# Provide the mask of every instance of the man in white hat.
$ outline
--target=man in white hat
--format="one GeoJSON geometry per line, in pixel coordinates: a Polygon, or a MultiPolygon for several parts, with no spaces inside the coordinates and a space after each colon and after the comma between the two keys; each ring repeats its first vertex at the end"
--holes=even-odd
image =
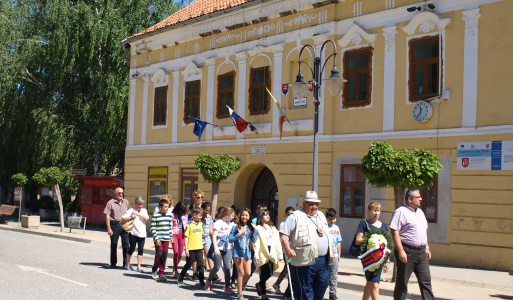
{"type": "Polygon", "coordinates": [[[300,299],[317,300],[323,298],[329,283],[329,264],[333,259],[334,255],[328,228],[328,223],[323,213],[318,210],[320,201],[315,191],[307,191],[303,199],[303,208],[294,212],[285,220],[284,225],[279,232],[282,239],[282,245],[285,250],[287,257],[291,258],[291,273],[293,274],[294,296],[300,299]]]}

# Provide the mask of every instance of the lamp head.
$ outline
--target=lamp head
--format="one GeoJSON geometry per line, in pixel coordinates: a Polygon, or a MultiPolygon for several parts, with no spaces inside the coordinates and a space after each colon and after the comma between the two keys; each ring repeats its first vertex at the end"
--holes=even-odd
{"type": "Polygon", "coordinates": [[[308,90],[308,85],[303,81],[303,77],[301,73],[300,72],[297,74],[296,81],[288,85],[292,88],[292,92],[297,99],[301,99],[307,96],[308,90]]]}
{"type": "Polygon", "coordinates": [[[328,90],[332,96],[336,96],[341,90],[345,81],[346,82],[348,81],[342,78],[341,78],[340,74],[336,66],[334,66],[331,72],[331,76],[328,78],[323,80],[328,90]]]}

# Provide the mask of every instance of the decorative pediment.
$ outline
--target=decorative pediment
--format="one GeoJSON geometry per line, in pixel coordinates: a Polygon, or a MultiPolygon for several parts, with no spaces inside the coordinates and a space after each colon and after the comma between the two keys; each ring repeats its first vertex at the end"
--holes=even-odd
{"type": "Polygon", "coordinates": [[[246,52],[251,56],[255,56],[263,52],[267,52],[271,50],[266,47],[261,46],[257,46],[252,49],[246,52]]]}
{"type": "Polygon", "coordinates": [[[414,34],[418,27],[419,27],[422,32],[427,33],[433,30],[436,25],[439,30],[443,29],[450,23],[451,19],[449,18],[442,18],[438,15],[432,12],[426,11],[417,14],[408,24],[402,28],[408,35],[414,34]]]}
{"type": "Polygon", "coordinates": [[[185,77],[188,77],[201,74],[201,68],[196,65],[193,61],[190,61],[186,68],[180,73],[185,77]]]}
{"type": "Polygon", "coordinates": [[[378,34],[371,34],[367,32],[362,28],[355,23],[350,28],[347,32],[342,38],[338,40],[338,44],[342,47],[345,47],[351,42],[356,45],[358,45],[364,41],[362,40],[366,40],[368,44],[369,43],[373,43],[375,40],[378,34]]]}
{"type": "Polygon", "coordinates": [[[151,79],[154,83],[155,84],[168,84],[169,80],[169,74],[167,74],[167,72],[162,69],[158,69],[153,75],[151,78],[151,79]]]}

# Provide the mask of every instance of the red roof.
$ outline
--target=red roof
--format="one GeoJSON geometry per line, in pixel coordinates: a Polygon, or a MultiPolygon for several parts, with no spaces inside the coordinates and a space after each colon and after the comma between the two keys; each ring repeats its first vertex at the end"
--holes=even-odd
{"type": "Polygon", "coordinates": [[[129,39],[156,31],[160,29],[205,15],[243,4],[254,0],[196,0],[190,4],[157,24],[128,38],[129,39]]]}

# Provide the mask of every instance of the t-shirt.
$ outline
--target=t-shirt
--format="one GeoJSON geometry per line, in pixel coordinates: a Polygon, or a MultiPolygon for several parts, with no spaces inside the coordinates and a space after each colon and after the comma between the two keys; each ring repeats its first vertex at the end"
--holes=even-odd
{"type": "MultiPolygon", "coordinates": [[[[137,217],[133,220],[134,222],[134,226],[132,231],[131,234],[135,236],[140,237],[147,238],[146,222],[142,220],[141,220],[139,216],[135,216],[137,217]]],[[[140,214],[148,219],[149,219],[149,216],[146,209],[141,207],[141,211],[138,213],[140,214]]],[[[131,207],[123,216],[123,218],[130,217],[135,209],[131,207]]]]}
{"type": "Polygon", "coordinates": [[[328,225],[329,232],[332,238],[332,241],[334,253],[336,255],[338,254],[338,250],[337,243],[341,242],[342,240],[339,227],[336,225],[328,225]]]}
{"type": "Polygon", "coordinates": [[[210,224],[214,223],[213,222],[212,216],[208,215],[207,216],[205,219],[205,222],[201,222],[203,223],[203,239],[204,243],[210,243],[211,238],[210,235],[210,224]]]}
{"type": "MultiPolygon", "coordinates": [[[[377,228],[379,227],[377,227],[369,223],[368,221],[362,220],[362,222],[361,220],[357,229],[357,231],[364,233],[370,229],[377,228]],[[367,223],[368,224],[370,228],[367,227],[367,223]]],[[[388,228],[386,224],[382,222],[380,227],[378,228],[385,229],[383,230],[388,231],[388,228]]]]}
{"type": "Polygon", "coordinates": [[[191,223],[189,223],[187,228],[185,232],[185,236],[188,237],[188,241],[187,246],[188,250],[198,250],[203,249],[202,234],[203,236],[203,224],[200,222],[196,223],[192,220],[191,223]]]}
{"type": "MultiPolygon", "coordinates": [[[[232,222],[226,222],[221,219],[217,220],[214,224],[213,229],[217,231],[217,235],[218,237],[225,236],[229,236],[230,233],[232,228],[235,224],[232,222]]],[[[224,244],[225,242],[221,240],[218,240],[217,243],[219,249],[221,250],[224,248],[224,244]]],[[[231,249],[230,245],[229,244],[227,249],[231,249]]]]}
{"type": "Polygon", "coordinates": [[[170,241],[172,234],[171,227],[171,221],[172,217],[169,215],[162,215],[158,212],[155,212],[152,217],[151,224],[151,230],[153,237],[154,241],[158,240],[165,241],[170,241]]]}
{"type": "Polygon", "coordinates": [[[258,227],[260,228],[259,233],[264,245],[269,246],[271,245],[271,241],[272,229],[270,226],[269,229],[267,229],[263,226],[258,227]]]}

